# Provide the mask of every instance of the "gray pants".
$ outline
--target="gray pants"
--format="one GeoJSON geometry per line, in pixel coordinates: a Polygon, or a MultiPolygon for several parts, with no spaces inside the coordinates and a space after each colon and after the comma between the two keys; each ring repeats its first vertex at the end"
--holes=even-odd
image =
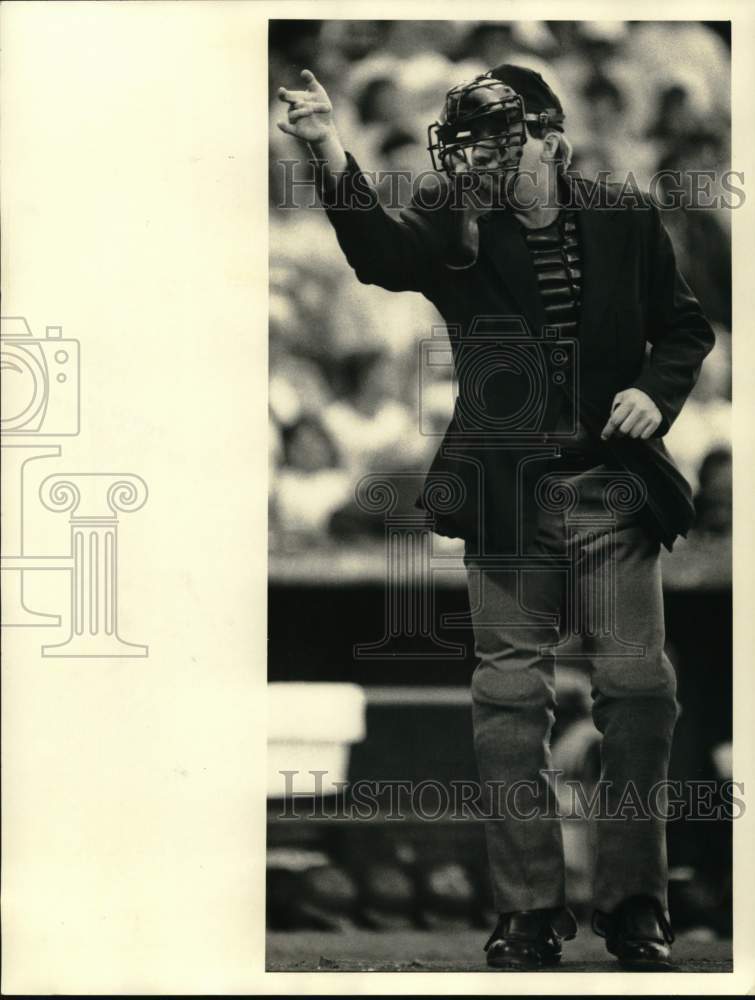
{"type": "MultiPolygon", "coordinates": [[[[603,466],[573,478],[580,500],[568,515],[540,510],[531,551],[544,565],[517,575],[507,568],[492,568],[467,550],[465,558],[478,664],[472,679],[474,737],[481,782],[492,791],[490,803],[500,808],[500,788],[520,781],[523,794],[515,801],[527,819],[510,813],[485,823],[495,906],[499,913],[565,906],[565,871],[561,828],[551,779],[541,773],[552,769],[549,743],[556,705],[553,670],[559,653],[547,648],[573,632],[567,653],[580,655],[592,678],[593,719],[601,735],[601,780],[606,783],[608,815],[616,810],[627,790],[645,804],[664,801],[650,791],[666,780],[673,731],[678,712],[674,669],[664,652],[664,626],[658,542],[632,513],[605,518],[603,466]],[[543,620],[543,615],[558,616],[556,622],[543,620]]],[[[657,809],[651,818],[596,819],[595,907],[608,911],[632,894],[651,894],[666,907],[667,865],[664,822],[657,809]]]]}

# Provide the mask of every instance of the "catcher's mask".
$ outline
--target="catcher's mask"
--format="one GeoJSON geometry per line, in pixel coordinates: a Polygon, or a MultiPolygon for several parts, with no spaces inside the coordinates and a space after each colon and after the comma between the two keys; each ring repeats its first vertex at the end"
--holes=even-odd
{"type": "Polygon", "coordinates": [[[442,121],[431,124],[428,128],[428,146],[434,169],[453,176],[459,163],[463,162],[468,170],[481,174],[502,175],[517,171],[527,137],[527,126],[543,130],[551,126],[561,128],[565,116],[554,108],[548,108],[538,113],[527,113],[523,98],[510,87],[494,77],[490,71],[470,82],[457,85],[446,94],[442,121]],[[472,154],[475,147],[498,151],[491,165],[475,163],[472,154]],[[514,157],[505,156],[508,149],[515,150],[514,157]]]}

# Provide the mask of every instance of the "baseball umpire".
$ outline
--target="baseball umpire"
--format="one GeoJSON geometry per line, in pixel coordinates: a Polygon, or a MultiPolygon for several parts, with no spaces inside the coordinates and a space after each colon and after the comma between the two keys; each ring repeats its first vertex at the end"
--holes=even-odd
{"type": "Polygon", "coordinates": [[[593,928],[626,969],[669,969],[673,937],[667,910],[667,863],[662,794],[678,710],[674,670],[665,653],[659,550],[687,532],[694,515],[690,490],[661,440],[680,411],[715,340],[711,327],[678,269],[670,239],[648,197],[620,198],[613,186],[586,180],[570,171],[564,108],[540,74],[521,66],[502,65],[448,92],[441,118],[428,129],[433,166],[398,219],[386,213],[354,158],[341,145],[327,93],[309,70],[302,71],[303,89],[278,91],[288,111],[279,129],[310,146],[324,206],[345,256],[360,282],[422,293],[436,306],[449,328],[459,387],[454,414],[417,502],[431,513],[433,486],[453,480],[461,486],[457,508],[433,514],[432,530],[463,539],[477,663],[472,682],[475,746],[482,785],[491,790],[504,783],[522,790],[516,811],[486,822],[488,853],[498,922],[486,946],[488,965],[503,969],[539,968],[560,961],[562,940],[575,936],[577,926],[565,900],[563,840],[556,802],[549,744],[555,709],[554,666],[559,649],[583,657],[591,673],[594,721],[601,734],[601,778],[607,806],[597,821],[593,928]],[[523,574],[504,558],[512,554],[532,560],[523,574]],[[570,618],[572,637],[564,646],[564,619],[570,618]]]}

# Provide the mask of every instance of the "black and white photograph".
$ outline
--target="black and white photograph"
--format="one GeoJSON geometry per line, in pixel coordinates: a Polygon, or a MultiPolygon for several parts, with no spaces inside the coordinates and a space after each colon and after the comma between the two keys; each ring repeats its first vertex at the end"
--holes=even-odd
{"type": "Polygon", "coordinates": [[[269,26],[270,204],[269,812],[267,854],[267,968],[279,970],[728,971],[732,956],[732,825],[745,806],[732,773],[732,670],[731,225],[744,194],[742,176],[731,169],[729,21],[278,20],[269,26]]]}

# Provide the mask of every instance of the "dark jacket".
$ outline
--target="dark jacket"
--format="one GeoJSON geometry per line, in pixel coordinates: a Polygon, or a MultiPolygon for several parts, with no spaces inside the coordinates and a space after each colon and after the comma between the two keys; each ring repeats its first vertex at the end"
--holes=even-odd
{"type": "Polygon", "coordinates": [[[567,443],[553,434],[559,410],[573,402],[584,425],[596,438],[608,418],[615,393],[636,386],[653,399],[664,418],[654,437],[647,441],[612,438],[602,446],[610,464],[638,475],[647,488],[646,519],[669,550],[677,534],[686,534],[695,516],[690,487],[670,457],[661,439],[678,415],[697,378],[702,361],[714,344],[714,332],[677,267],[671,242],[656,208],[647,200],[618,205],[613,189],[569,175],[565,195],[576,206],[583,267],[582,304],[575,359],[566,363],[568,378],[558,391],[545,355],[532,345],[533,364],[517,362],[530,347],[522,338],[547,343],[546,319],[534,269],[518,223],[508,210],[495,210],[479,219],[479,252],[473,265],[463,270],[448,266],[457,259],[455,232],[456,216],[443,175],[430,175],[400,219],[387,215],[353,158],[348,155],[348,169],[333,192],[320,191],[341,248],[360,281],[396,291],[410,290],[422,293],[438,310],[448,326],[457,369],[471,356],[465,370],[475,371],[474,348],[482,359],[489,350],[480,344],[480,317],[490,344],[512,355],[514,363],[487,358],[501,378],[460,379],[454,415],[430,469],[418,504],[434,510],[433,529],[442,534],[470,539],[484,538],[486,550],[507,551],[515,549],[516,524],[527,517],[528,487],[517,481],[517,471],[526,468],[529,474],[547,471],[553,443],[567,443]],[[523,425],[534,432],[517,440],[498,431],[508,424],[506,415],[525,414],[523,425]],[[523,406],[520,386],[530,378],[528,393],[541,393],[540,406],[523,406]],[[461,486],[451,504],[442,502],[452,480],[461,486]],[[469,426],[469,408],[482,415],[479,426],[469,426]]]}

